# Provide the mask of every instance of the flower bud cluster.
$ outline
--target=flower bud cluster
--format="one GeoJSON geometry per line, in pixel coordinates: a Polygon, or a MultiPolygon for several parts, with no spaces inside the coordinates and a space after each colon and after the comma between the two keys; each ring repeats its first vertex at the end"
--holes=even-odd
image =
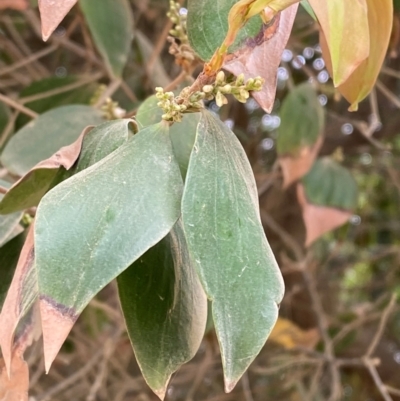
{"type": "Polygon", "coordinates": [[[174,25],[173,29],[169,30],[170,35],[179,40],[181,44],[188,44],[187,27],[187,17],[185,13],[180,12],[181,8],[180,4],[174,1],[175,0],[170,0],[170,6],[169,10],[167,14],[168,18],[172,21],[174,25]]]}
{"type": "Polygon", "coordinates": [[[178,97],[175,97],[173,92],[166,92],[160,87],[156,88],[156,97],[159,99],[158,106],[163,109],[164,113],[162,116],[163,120],[178,122],[182,120],[183,113],[199,111],[203,106],[202,100],[215,100],[218,106],[221,107],[229,102],[226,95],[231,94],[242,103],[246,102],[250,95],[250,91],[257,91],[261,90],[264,81],[261,77],[251,78],[246,81],[242,73],[235,79],[231,80],[227,80],[224,71],[219,71],[213,84],[204,85],[201,91],[197,91],[193,93],[188,92],[189,88],[185,88],[178,97]]]}
{"type": "Polygon", "coordinates": [[[249,78],[246,82],[244,74],[240,74],[236,79],[232,81],[227,79],[223,71],[219,71],[216,77],[215,83],[212,85],[206,85],[203,87],[203,91],[206,95],[205,100],[213,100],[214,98],[218,106],[221,107],[229,102],[226,95],[231,94],[239,101],[245,104],[250,95],[250,91],[258,91],[262,88],[264,81],[261,77],[249,78]]]}
{"type": "Polygon", "coordinates": [[[101,109],[103,116],[106,120],[113,120],[120,119],[124,117],[126,113],[126,110],[125,110],[120,107],[119,106],[118,102],[114,102],[111,98],[107,98],[104,104],[105,105],[102,105],[101,109]]]}

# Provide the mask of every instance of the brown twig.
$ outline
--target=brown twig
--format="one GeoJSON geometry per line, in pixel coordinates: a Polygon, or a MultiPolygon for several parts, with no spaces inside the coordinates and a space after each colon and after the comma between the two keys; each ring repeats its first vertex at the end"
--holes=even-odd
{"type": "Polygon", "coordinates": [[[0,101],[1,101],[22,113],[32,118],[37,118],[38,114],[32,110],[28,108],[27,108],[16,101],[2,94],[0,94],[0,101]]]}

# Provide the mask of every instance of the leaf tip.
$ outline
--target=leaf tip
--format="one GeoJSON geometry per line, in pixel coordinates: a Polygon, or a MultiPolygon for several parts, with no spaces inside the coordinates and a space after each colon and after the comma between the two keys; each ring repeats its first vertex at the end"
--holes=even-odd
{"type": "Polygon", "coordinates": [[[226,378],[225,379],[225,393],[229,393],[234,389],[236,385],[239,380],[239,379],[234,380],[226,378]]]}
{"type": "Polygon", "coordinates": [[[47,374],[60,349],[76,321],[78,316],[71,308],[67,308],[66,306],[55,303],[52,299],[42,296],[40,298],[40,310],[43,334],[45,368],[47,374]]]}
{"type": "Polygon", "coordinates": [[[153,389],[153,391],[158,398],[162,401],[164,401],[166,394],[167,386],[165,386],[159,389],[153,389]]]}

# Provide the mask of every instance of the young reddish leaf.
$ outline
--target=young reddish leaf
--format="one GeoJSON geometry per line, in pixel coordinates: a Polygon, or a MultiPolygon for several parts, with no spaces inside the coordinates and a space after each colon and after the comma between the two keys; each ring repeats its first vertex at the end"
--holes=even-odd
{"type": "Polygon", "coordinates": [[[41,17],[42,27],[42,36],[44,41],[46,41],[61,22],[69,11],[75,4],[78,0],[60,0],[56,1],[52,0],[39,0],[38,3],[41,17]]]}
{"type": "MultiPolygon", "coordinates": [[[[369,34],[367,4],[366,0],[354,0],[350,1],[340,0],[331,0],[327,1],[315,0],[308,0],[317,17],[326,41],[332,62],[332,75],[335,86],[338,86],[345,82],[360,64],[364,60],[368,57],[370,49],[370,32],[369,34]]],[[[377,3],[381,3],[380,1],[372,0],[377,3]]],[[[380,11],[377,16],[380,18],[380,11]]],[[[371,39],[375,40],[374,36],[371,39]]]]}
{"type": "Polygon", "coordinates": [[[34,222],[30,228],[24,245],[22,249],[15,273],[5,300],[3,306],[0,316],[0,344],[2,351],[5,364],[10,375],[12,368],[12,363],[14,336],[18,324],[31,308],[38,295],[36,273],[34,265],[34,222]]]}
{"type": "Polygon", "coordinates": [[[268,26],[264,25],[258,35],[254,38],[248,38],[243,46],[232,54],[228,55],[222,67],[236,75],[243,73],[246,79],[253,78],[256,76],[260,76],[266,80],[261,91],[253,92],[253,96],[264,110],[269,113],[272,109],[275,99],[277,79],[276,71],[279,66],[282,54],[288,41],[297,11],[298,4],[294,4],[278,14],[272,24],[268,26]]]}
{"type": "Polygon", "coordinates": [[[0,213],[5,214],[28,208],[37,205],[41,199],[50,187],[61,167],[68,171],[74,165],[79,156],[81,151],[83,138],[93,127],[88,127],[82,133],[75,142],[70,145],[63,147],[49,158],[39,163],[19,180],[9,189],[0,203],[0,213]]]}
{"type": "MultiPolygon", "coordinates": [[[[28,3],[27,0],[0,0],[0,10],[9,8],[12,9],[19,10],[23,10],[27,8],[28,7],[28,3]]],[[[1,396],[0,399],[2,399],[1,396]]]]}
{"type": "Polygon", "coordinates": [[[285,98],[283,102],[280,115],[281,121],[277,143],[277,151],[279,158],[279,162],[282,169],[284,181],[284,187],[286,187],[306,174],[310,169],[315,159],[322,144],[322,135],[325,123],[325,113],[323,108],[312,85],[305,83],[294,88],[285,98]]]}
{"type": "Polygon", "coordinates": [[[316,161],[310,171],[297,186],[297,195],[299,203],[302,208],[304,222],[306,227],[306,239],[305,244],[308,246],[323,234],[332,230],[346,223],[352,214],[352,210],[357,206],[357,184],[349,171],[328,157],[324,157],[316,161]]]}
{"type": "MultiPolygon", "coordinates": [[[[349,111],[355,111],[358,109],[358,103],[362,101],[370,92],[375,84],[384,60],[388,47],[390,39],[393,22],[393,4],[392,0],[367,0],[368,9],[369,37],[370,50],[369,55],[355,70],[342,85],[338,87],[339,92],[348,100],[351,105],[349,111]]],[[[328,69],[332,76],[332,61],[329,54],[327,41],[323,34],[321,34],[320,41],[323,54],[328,69]]],[[[362,42],[359,39],[357,43],[362,42]]]]}

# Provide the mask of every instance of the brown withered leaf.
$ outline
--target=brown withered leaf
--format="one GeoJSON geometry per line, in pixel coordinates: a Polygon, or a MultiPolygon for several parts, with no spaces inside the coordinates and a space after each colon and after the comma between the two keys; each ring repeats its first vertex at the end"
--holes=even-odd
{"type": "Polygon", "coordinates": [[[40,13],[42,25],[42,36],[44,41],[46,41],[58,26],[72,7],[76,4],[77,0],[39,0],[38,2],[40,13]]]}
{"type": "Polygon", "coordinates": [[[0,10],[7,9],[7,8],[11,9],[20,10],[24,10],[28,7],[28,3],[27,0],[0,0],[0,10]]]}
{"type": "Polygon", "coordinates": [[[246,79],[253,78],[256,76],[260,76],[266,80],[261,91],[253,92],[252,95],[259,104],[267,113],[271,112],[275,100],[277,80],[277,69],[280,63],[282,54],[289,38],[294,21],[297,12],[298,4],[294,4],[278,14],[269,26],[264,26],[263,29],[256,38],[250,38],[245,43],[237,52],[227,56],[223,66],[224,69],[236,75],[243,73],[246,79]]]}
{"type": "Polygon", "coordinates": [[[11,186],[0,202],[0,213],[5,214],[26,209],[30,207],[37,206],[40,200],[51,187],[54,179],[62,166],[67,171],[73,166],[80,156],[83,140],[86,134],[90,132],[93,127],[86,127],[76,141],[67,146],[63,147],[49,158],[40,162],[35,166],[19,180],[11,186]]]}
{"type": "Polygon", "coordinates": [[[43,335],[44,351],[45,367],[46,373],[48,373],[52,364],[59,352],[69,333],[79,317],[72,309],[69,309],[62,305],[56,304],[53,300],[41,296],[39,303],[41,315],[41,320],[43,335]]]}
{"type": "Polygon", "coordinates": [[[38,315],[39,311],[37,305],[30,309],[28,318],[26,318],[21,328],[12,350],[10,364],[10,368],[7,370],[4,360],[0,359],[0,401],[28,401],[29,377],[29,371],[28,366],[23,357],[25,350],[35,341],[39,338],[41,333],[39,324],[40,320],[38,315]]]}
{"type": "Polygon", "coordinates": [[[303,147],[297,155],[280,156],[278,160],[282,171],[283,179],[283,188],[287,188],[289,186],[294,182],[298,180],[302,177],[309,171],[313,164],[318,154],[323,142],[323,138],[324,137],[320,136],[315,144],[307,147],[303,147]]]}
{"type": "Polygon", "coordinates": [[[303,218],[306,229],[306,237],[305,244],[307,247],[313,243],[317,239],[324,234],[337,228],[346,223],[352,215],[352,213],[346,210],[323,206],[319,206],[309,203],[306,197],[303,184],[299,183],[297,186],[297,195],[298,201],[302,209],[303,218]]]}
{"type": "Polygon", "coordinates": [[[307,330],[303,330],[290,320],[279,317],[269,337],[269,340],[278,344],[282,346],[286,349],[291,349],[297,347],[303,347],[308,349],[313,350],[319,341],[320,339],[320,334],[319,329],[315,328],[307,330]]]}
{"type": "Polygon", "coordinates": [[[15,332],[19,323],[28,313],[37,299],[38,293],[36,274],[34,267],[34,223],[32,223],[23,247],[20,256],[16,270],[5,300],[3,306],[0,316],[0,343],[5,365],[10,376],[12,370],[12,364],[15,332]]]}

